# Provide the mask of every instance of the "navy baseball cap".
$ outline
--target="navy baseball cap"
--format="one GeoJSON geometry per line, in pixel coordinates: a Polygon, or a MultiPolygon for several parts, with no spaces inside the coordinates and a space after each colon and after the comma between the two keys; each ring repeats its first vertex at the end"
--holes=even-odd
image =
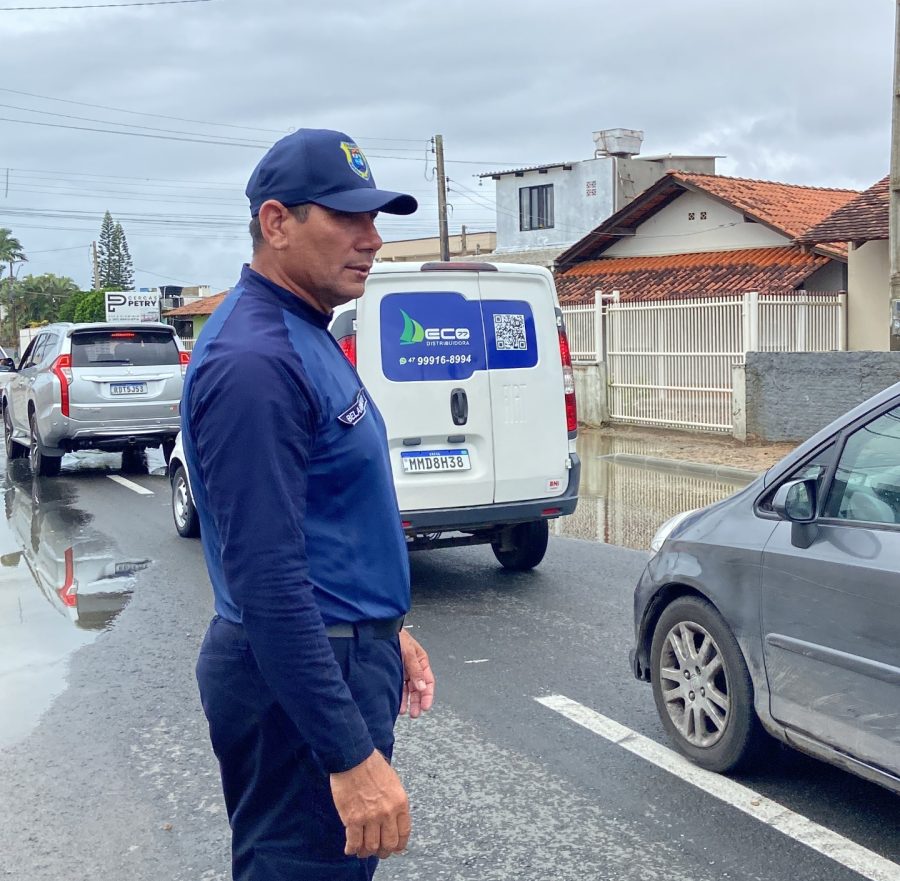
{"type": "Polygon", "coordinates": [[[246,189],[252,216],[257,216],[263,203],[268,200],[276,200],[288,207],[309,203],[348,213],[361,213],[376,211],[400,215],[412,214],[418,207],[416,199],[409,195],[377,189],[367,158],[350,137],[338,131],[310,129],[300,129],[278,141],[265,155],[252,173],[246,189]]]}

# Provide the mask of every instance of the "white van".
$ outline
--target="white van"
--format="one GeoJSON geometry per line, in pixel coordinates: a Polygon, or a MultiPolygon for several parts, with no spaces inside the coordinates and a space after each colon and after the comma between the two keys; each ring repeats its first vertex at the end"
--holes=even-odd
{"type": "MultiPolygon", "coordinates": [[[[489,543],[502,566],[521,571],[539,565],[547,549],[549,520],[576,510],[581,465],[576,453],[577,421],[574,381],[565,330],[552,276],[545,268],[515,264],[433,263],[375,264],[363,298],[337,309],[330,330],[355,367],[386,422],[394,480],[409,550],[489,543]]],[[[176,528],[184,537],[200,534],[179,438],[169,464],[176,528]]]]}
{"type": "Polygon", "coordinates": [[[410,550],[490,542],[498,560],[507,568],[523,570],[536,566],[546,553],[549,519],[572,513],[577,505],[580,465],[575,449],[577,421],[573,376],[565,330],[552,276],[545,268],[515,263],[376,263],[369,278],[364,297],[338,309],[330,329],[356,369],[386,421],[394,481],[410,550]]]}

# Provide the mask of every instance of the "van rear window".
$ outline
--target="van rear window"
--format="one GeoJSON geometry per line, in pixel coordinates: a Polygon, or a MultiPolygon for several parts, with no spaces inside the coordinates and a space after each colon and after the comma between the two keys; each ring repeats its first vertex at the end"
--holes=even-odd
{"type": "Polygon", "coordinates": [[[140,367],[162,365],[180,365],[180,356],[173,334],[156,330],[114,331],[104,330],[78,333],[72,335],[72,367],[133,366],[140,367]]]}

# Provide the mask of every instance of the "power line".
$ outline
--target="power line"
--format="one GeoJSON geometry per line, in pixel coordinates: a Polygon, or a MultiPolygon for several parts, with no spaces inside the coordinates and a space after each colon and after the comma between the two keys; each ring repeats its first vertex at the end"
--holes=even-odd
{"type": "MultiPolygon", "coordinates": [[[[203,136],[199,133],[180,130],[173,130],[128,123],[120,123],[108,120],[66,114],[0,103],[0,107],[8,109],[14,109],[18,111],[46,115],[85,122],[90,122],[108,125],[126,126],[143,130],[171,134],[177,134],[195,136],[203,136]]],[[[240,142],[242,146],[248,145],[265,147],[269,144],[262,142],[252,142],[247,139],[231,138],[227,136],[220,136],[223,140],[240,142]]]]}
{"type": "MultiPolygon", "coordinates": [[[[286,135],[285,131],[206,121],[183,118],[107,106],[48,96],[0,87],[0,91],[45,100],[106,110],[113,112],[144,116],[202,125],[223,127],[281,135],[286,135]]],[[[394,138],[360,137],[359,140],[368,141],[384,141],[390,143],[412,143],[427,142],[428,138],[394,138]]]]}
{"type": "Polygon", "coordinates": [[[17,11],[60,10],[72,9],[77,10],[83,9],[114,8],[144,6],[171,5],[178,5],[190,3],[209,2],[216,2],[216,0],[145,0],[145,2],[134,2],[115,4],[100,4],[65,6],[12,7],[0,7],[0,12],[17,11]]]}

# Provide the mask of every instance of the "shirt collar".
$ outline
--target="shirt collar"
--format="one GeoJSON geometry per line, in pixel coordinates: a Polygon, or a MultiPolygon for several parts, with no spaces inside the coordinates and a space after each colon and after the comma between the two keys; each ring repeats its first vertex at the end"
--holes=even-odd
{"type": "Polygon", "coordinates": [[[282,306],[303,319],[316,326],[327,329],[334,313],[323,313],[313,307],[296,294],[284,288],[252,269],[249,265],[244,264],[241,275],[241,284],[251,289],[275,300],[282,306]]]}

